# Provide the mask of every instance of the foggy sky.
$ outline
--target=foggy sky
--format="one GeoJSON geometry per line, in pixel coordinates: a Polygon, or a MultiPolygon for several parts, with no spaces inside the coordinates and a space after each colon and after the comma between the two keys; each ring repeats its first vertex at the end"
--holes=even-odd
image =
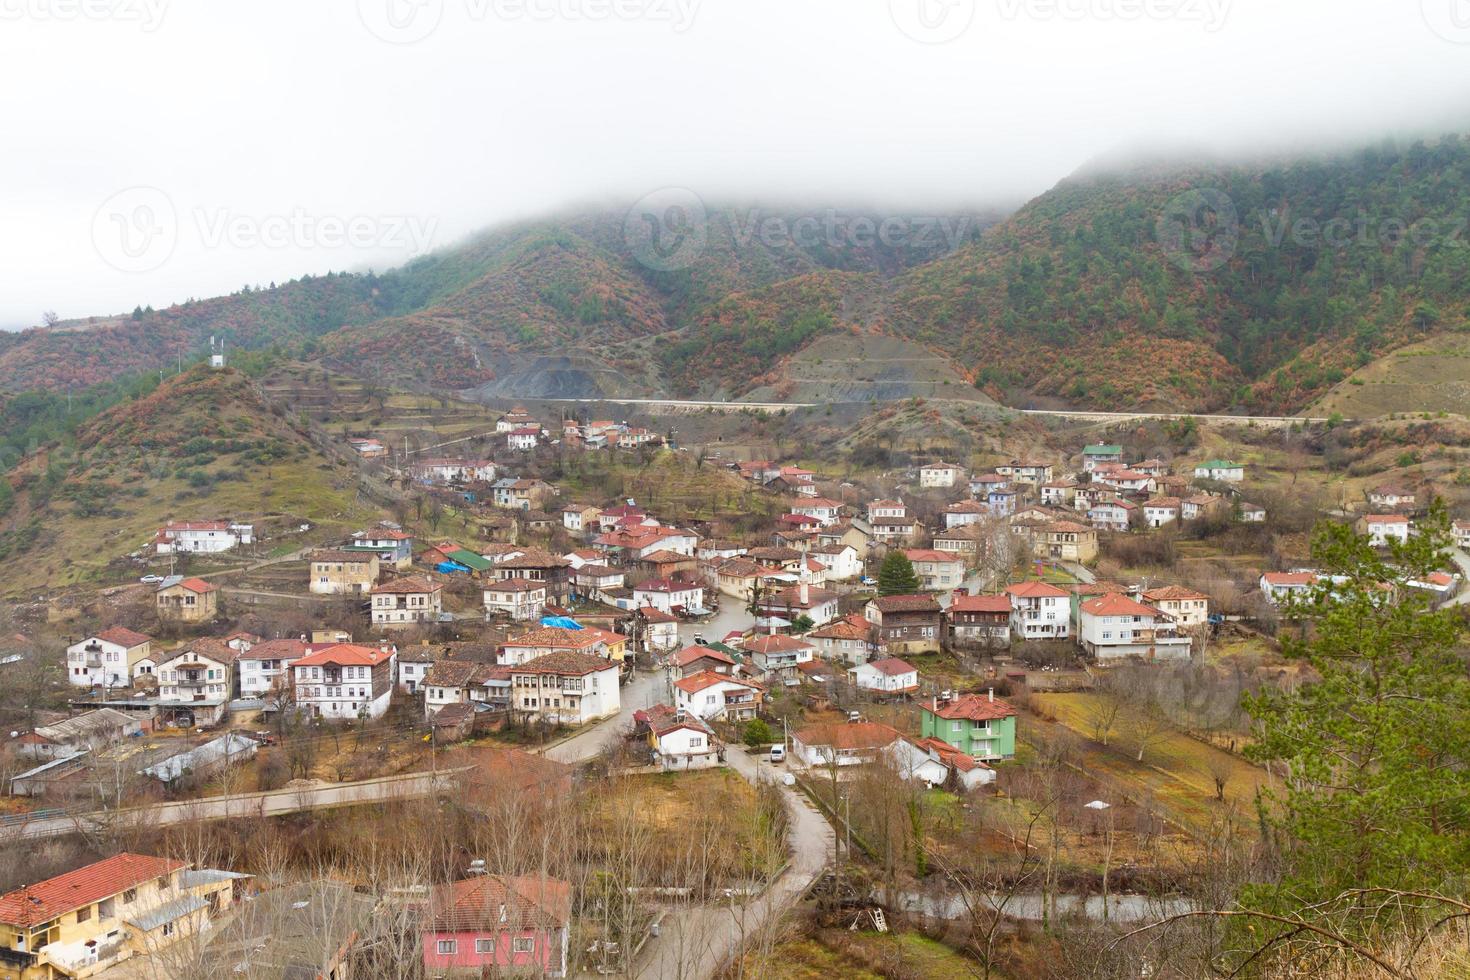
{"type": "Polygon", "coordinates": [[[1178,149],[1251,154],[1417,132],[1470,131],[1470,0],[359,0],[0,0],[0,83],[6,152],[0,154],[0,327],[36,325],[45,309],[69,318],[166,304],[333,269],[385,267],[494,223],[586,202],[629,201],[666,186],[687,187],[709,201],[759,198],[825,207],[853,202],[936,210],[1021,202],[1098,157],[1178,149]]]}

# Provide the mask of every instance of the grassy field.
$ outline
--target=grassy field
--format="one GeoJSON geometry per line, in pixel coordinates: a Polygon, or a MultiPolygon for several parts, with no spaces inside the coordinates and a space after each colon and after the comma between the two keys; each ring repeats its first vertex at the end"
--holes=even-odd
{"type": "Polygon", "coordinates": [[[1405,412],[1446,412],[1464,414],[1470,401],[1470,337],[1462,334],[1443,334],[1404,348],[1372,361],[1331,390],[1308,410],[1311,415],[1326,416],[1336,411],[1347,418],[1361,419],[1405,412]]]}
{"type": "MultiPolygon", "coordinates": [[[[1033,728],[1030,737],[1045,737],[1048,725],[1062,725],[1083,738],[1084,768],[1152,797],[1174,821],[1196,833],[1205,833],[1231,809],[1237,817],[1248,813],[1258,788],[1268,785],[1268,773],[1239,756],[1210,746],[1181,732],[1170,731],[1147,744],[1142,764],[1136,760],[1136,742],[1129,733],[1142,727],[1143,720],[1127,705],[1119,713],[1107,748],[1093,741],[1098,703],[1091,693],[1033,694],[1032,702],[1036,710],[1056,719],[1056,723],[1026,719],[1033,728]],[[1217,773],[1225,777],[1224,803],[1217,801],[1214,780],[1217,773]]],[[[1254,827],[1248,819],[1241,826],[1254,827]]]]}

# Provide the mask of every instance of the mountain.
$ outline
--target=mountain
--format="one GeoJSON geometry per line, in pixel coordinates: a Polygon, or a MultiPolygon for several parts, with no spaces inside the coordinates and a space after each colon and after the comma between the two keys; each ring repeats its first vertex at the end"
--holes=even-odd
{"type": "Polygon", "coordinates": [[[1388,142],[1340,156],[1229,164],[1096,167],[1064,181],[1000,222],[976,213],[937,220],[911,215],[869,215],[875,228],[887,217],[911,234],[903,238],[855,234],[857,211],[809,211],[803,236],[798,212],[732,206],[710,210],[694,248],[674,263],[651,261],[626,210],[588,210],[505,227],[380,275],[328,275],[123,317],[71,323],[0,339],[0,391],[85,386],[187,357],[217,333],[235,348],[273,348],[359,376],[408,386],[477,390],[486,397],[684,396],[781,398],[796,390],[835,399],[958,393],[958,380],[994,398],[1026,404],[1209,411],[1231,408],[1270,413],[1300,410],[1375,358],[1426,337],[1465,329],[1470,303],[1470,143],[1453,136],[1401,146],[1388,142]],[[854,384],[828,384],[838,373],[813,344],[847,337],[854,384]],[[867,337],[908,345],[869,361],[867,337]]]}
{"type": "Polygon", "coordinates": [[[71,439],[45,446],[0,477],[0,560],[6,563],[5,595],[84,582],[136,580],[137,570],[113,558],[142,547],[165,521],[249,517],[279,530],[293,528],[303,522],[337,522],[350,513],[358,500],[359,478],[352,462],[300,420],[265,399],[253,382],[239,371],[195,367],[154,387],[152,391],[117,403],[79,426],[71,439]]]}

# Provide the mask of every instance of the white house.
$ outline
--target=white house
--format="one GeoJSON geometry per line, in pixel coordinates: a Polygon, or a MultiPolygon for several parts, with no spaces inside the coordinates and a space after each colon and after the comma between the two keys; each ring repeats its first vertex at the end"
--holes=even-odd
{"type": "Polygon", "coordinates": [[[1014,635],[1023,640],[1054,639],[1067,638],[1070,634],[1070,594],[1061,588],[1039,581],[1028,581],[1008,586],[1005,591],[1011,602],[1011,629],[1014,635]]]}
{"type": "Polygon", "coordinates": [[[1169,617],[1156,608],[1138,602],[1121,593],[1112,593],[1081,603],[1079,614],[1079,642],[1086,651],[1100,662],[1134,656],[1163,660],[1189,659],[1192,641],[1178,633],[1169,617]]]}
{"type": "Polygon", "coordinates": [[[437,622],[442,612],[441,585],[419,576],[398,579],[375,586],[371,591],[371,621],[376,628],[395,628],[437,622]]]}
{"type": "Polygon", "coordinates": [[[923,589],[927,591],[948,591],[959,587],[964,583],[965,563],[962,557],[952,552],[929,549],[912,549],[904,552],[920,581],[923,589]]]}
{"type": "Polygon", "coordinates": [[[908,521],[908,514],[906,505],[900,501],[885,499],[872,501],[868,504],[867,515],[869,523],[875,525],[881,523],[901,524],[908,521]]]}
{"type": "Polygon", "coordinates": [[[1267,572],[1262,575],[1259,583],[1263,595],[1274,604],[1293,598],[1304,598],[1310,589],[1316,585],[1319,577],[1315,572],[1267,572]]]}
{"type": "Polygon", "coordinates": [[[1470,550],[1470,521],[1455,521],[1453,524],[1453,532],[1456,545],[1463,550],[1470,550]]]}
{"type": "Polygon", "coordinates": [[[1390,484],[1377,487],[1371,490],[1367,494],[1370,505],[1376,508],[1391,510],[1407,507],[1414,507],[1417,503],[1417,491],[1396,485],[1390,484]]]}
{"type": "Polygon", "coordinates": [[[871,639],[871,628],[864,618],[860,615],[843,619],[806,634],[805,640],[814,644],[825,660],[859,665],[867,661],[873,649],[871,639]]]}
{"type": "Polygon", "coordinates": [[[677,709],[699,718],[738,721],[756,717],[763,699],[764,689],[755,682],[712,671],[701,671],[675,681],[673,685],[677,709]]]}
{"type": "Polygon", "coordinates": [[[1241,521],[1249,523],[1264,523],[1267,518],[1267,512],[1265,507],[1251,503],[1241,503],[1239,511],[1241,521]]]}
{"type": "Polygon", "coordinates": [[[1051,482],[1053,478],[1053,467],[1049,464],[1034,461],[1014,460],[1009,463],[996,467],[996,472],[1002,476],[1007,477],[1012,483],[1023,483],[1033,487],[1038,487],[1044,483],[1051,482]]]}
{"type": "Polygon", "coordinates": [[[1137,511],[1137,505],[1121,500],[1107,500],[1094,503],[1088,511],[1088,519],[1096,527],[1103,530],[1126,531],[1130,528],[1131,515],[1137,511]]]}
{"type": "Polygon", "coordinates": [[[853,722],[849,723],[822,723],[810,725],[795,732],[792,737],[792,754],[800,764],[809,767],[843,767],[868,764],[877,760],[881,753],[904,736],[889,726],[871,722],[853,722]]]}
{"type": "Polygon", "coordinates": [[[242,544],[250,544],[253,540],[253,525],[237,524],[224,521],[176,522],[171,521],[158,531],[155,540],[157,554],[200,553],[219,553],[232,550],[242,544]]]}
{"type": "Polygon", "coordinates": [[[704,608],[704,587],[698,583],[674,579],[654,579],[642,583],[634,588],[634,603],[636,608],[651,607],[665,614],[704,608]]]}
{"type": "Polygon", "coordinates": [[[1159,528],[1167,524],[1177,522],[1180,518],[1182,503],[1179,498],[1171,497],[1159,497],[1144,502],[1143,507],[1145,521],[1148,526],[1154,528],[1159,528]]]}
{"type": "Polygon", "coordinates": [[[856,578],[862,575],[864,569],[863,562],[856,548],[846,544],[835,544],[808,549],[808,558],[823,565],[827,569],[826,581],[843,581],[856,578]]]}
{"type": "Polygon", "coordinates": [[[397,677],[395,649],[390,645],[372,647],[350,644],[335,644],[316,651],[296,661],[291,669],[294,685],[294,699],[297,706],[306,710],[314,717],[336,720],[350,720],[381,717],[389,708],[397,677]]]}
{"type": "Polygon", "coordinates": [[[562,724],[579,725],[617,715],[620,710],[619,669],[617,664],[604,658],[576,652],[560,651],[513,666],[511,681],[513,709],[546,720],[562,724]]]}
{"type": "Polygon", "coordinates": [[[151,637],[120,626],[115,626],[67,647],[67,679],[71,685],[84,688],[100,687],[127,687],[131,684],[135,665],[151,657],[151,637]]]}
{"type": "Polygon", "coordinates": [[[1412,531],[1412,523],[1407,516],[1395,514],[1380,514],[1376,515],[1366,515],[1359,520],[1359,530],[1368,536],[1372,545],[1385,547],[1391,540],[1406,544],[1412,531]]]}
{"type": "Polygon", "coordinates": [[[919,482],[921,487],[946,489],[951,488],[964,481],[965,473],[962,468],[948,463],[939,462],[919,467],[919,482]]]}
{"type": "Polygon", "coordinates": [[[839,520],[842,505],[839,501],[818,497],[798,502],[792,506],[790,512],[794,515],[809,517],[817,520],[822,527],[830,526],[839,520]]]}
{"type": "Polygon", "coordinates": [[[919,679],[917,668],[898,658],[890,657],[879,660],[871,661],[849,669],[848,673],[857,688],[884,694],[906,694],[918,691],[919,679]]]}
{"type": "Polygon", "coordinates": [[[662,653],[668,652],[678,648],[681,642],[678,631],[679,621],[674,615],[660,611],[651,607],[644,607],[638,610],[638,618],[642,625],[642,643],[645,650],[662,653]]]}
{"type": "Polygon", "coordinates": [[[1194,469],[1194,478],[1223,482],[1234,483],[1244,482],[1244,466],[1235,462],[1215,459],[1205,462],[1194,469]]]}
{"type": "Polygon", "coordinates": [[[488,618],[502,613],[515,621],[525,621],[539,618],[547,602],[546,583],[539,581],[514,577],[487,583],[483,591],[483,601],[488,618]]]}
{"type": "Polygon", "coordinates": [[[253,644],[237,655],[236,662],[241,698],[263,698],[279,686],[288,686],[291,667],[310,652],[308,644],[298,639],[275,639],[253,644]]]}
{"type": "Polygon", "coordinates": [[[750,654],[753,662],[758,669],[769,673],[792,673],[801,664],[810,662],[815,654],[813,645],[803,640],[780,634],[773,634],[753,637],[742,642],[742,649],[750,654]]]}
{"type": "MultiPolygon", "coordinates": [[[[967,499],[952,504],[945,508],[944,513],[945,529],[949,530],[978,522],[992,512],[989,505],[973,499],[967,499]]],[[[986,491],[987,499],[990,491],[986,491]]]]}
{"type": "Polygon", "coordinates": [[[541,432],[538,426],[528,426],[510,431],[507,435],[507,445],[511,450],[520,451],[527,451],[534,450],[540,441],[541,432]]]}
{"type": "Polygon", "coordinates": [[[1127,469],[1097,471],[1093,476],[1094,482],[1125,492],[1140,493],[1153,493],[1157,488],[1157,479],[1151,475],[1127,469]]]}
{"type": "Polygon", "coordinates": [[[166,719],[192,727],[212,725],[223,719],[225,705],[233,695],[235,651],[218,640],[202,639],[176,652],[159,656],[156,671],[160,712],[166,719]]]}
{"type": "Polygon", "coordinates": [[[665,771],[680,771],[713,767],[719,764],[719,743],[713,732],[701,718],[684,710],[663,703],[634,713],[634,723],[647,731],[651,747],[665,771]]]}

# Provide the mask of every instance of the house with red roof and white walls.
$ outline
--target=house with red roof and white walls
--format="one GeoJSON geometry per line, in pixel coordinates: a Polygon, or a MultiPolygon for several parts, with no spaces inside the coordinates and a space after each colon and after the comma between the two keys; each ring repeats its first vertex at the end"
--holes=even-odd
{"type": "Polygon", "coordinates": [[[309,711],[312,717],[339,720],[382,717],[388,710],[397,681],[396,648],[389,644],[373,647],[354,644],[332,644],[296,661],[291,668],[295,705],[309,711]]]}
{"type": "Polygon", "coordinates": [[[121,626],[115,626],[68,646],[66,659],[68,683],[73,686],[87,688],[102,686],[109,687],[129,687],[132,681],[134,666],[151,655],[152,638],[121,626]]]}

